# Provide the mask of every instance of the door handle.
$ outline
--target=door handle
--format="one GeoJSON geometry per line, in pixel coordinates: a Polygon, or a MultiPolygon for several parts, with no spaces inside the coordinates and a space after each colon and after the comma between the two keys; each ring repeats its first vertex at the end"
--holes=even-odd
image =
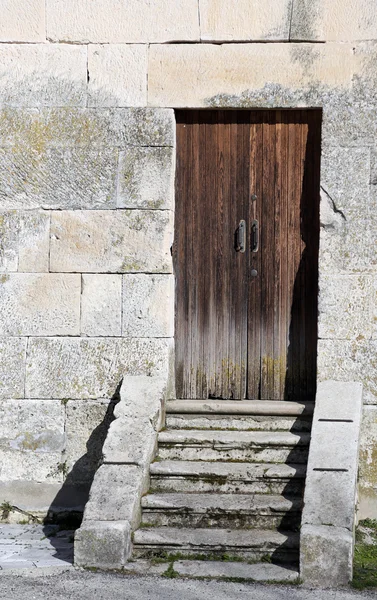
{"type": "Polygon", "coordinates": [[[258,220],[253,220],[251,226],[251,251],[254,252],[258,252],[259,246],[259,224],[258,220]]]}
{"type": "Polygon", "coordinates": [[[236,236],[236,251],[239,252],[245,252],[246,248],[246,222],[245,220],[241,220],[237,229],[236,236]]]}

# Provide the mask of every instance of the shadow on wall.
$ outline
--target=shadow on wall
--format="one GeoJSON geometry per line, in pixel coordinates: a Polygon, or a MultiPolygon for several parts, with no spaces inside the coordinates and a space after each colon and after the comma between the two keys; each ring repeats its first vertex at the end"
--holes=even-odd
{"type": "Polygon", "coordinates": [[[103,448],[110,425],[115,420],[114,410],[120,399],[121,381],[109,403],[104,418],[91,434],[86,444],[87,451],[73,466],[69,472],[61,488],[50,505],[47,516],[44,522],[46,537],[49,537],[51,545],[55,547],[56,553],[55,557],[64,560],[66,550],[62,545],[59,537],[51,536],[51,524],[57,524],[63,530],[74,530],[81,526],[84,509],[89,497],[90,489],[96,472],[101,463],[103,448]]]}

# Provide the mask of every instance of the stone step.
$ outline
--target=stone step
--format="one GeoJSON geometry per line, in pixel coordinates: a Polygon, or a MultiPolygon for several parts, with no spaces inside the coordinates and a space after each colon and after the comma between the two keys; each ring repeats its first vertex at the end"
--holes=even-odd
{"type": "Polygon", "coordinates": [[[259,431],[310,431],[312,423],[312,416],[263,416],[245,415],[201,414],[177,414],[173,413],[166,415],[165,424],[167,429],[196,429],[205,430],[212,429],[233,430],[248,431],[252,430],[259,431]]]}
{"type": "Polygon", "coordinates": [[[198,494],[170,493],[168,494],[150,494],[142,498],[142,522],[146,525],[174,527],[191,527],[202,528],[213,527],[237,529],[242,528],[260,528],[269,529],[281,527],[286,529],[297,529],[300,522],[301,499],[296,497],[288,498],[278,495],[208,494],[198,494]]]}
{"type": "Polygon", "coordinates": [[[178,414],[192,413],[195,414],[211,414],[242,415],[286,416],[296,416],[305,415],[312,416],[314,409],[314,402],[297,402],[264,400],[260,401],[256,400],[195,400],[186,399],[182,400],[169,400],[166,405],[166,411],[169,415],[173,413],[178,414]]]}
{"type": "Polygon", "coordinates": [[[274,562],[283,562],[287,564],[294,564],[298,559],[299,533],[284,533],[271,530],[262,530],[258,529],[248,530],[217,529],[173,528],[165,527],[159,528],[149,527],[136,530],[134,534],[134,556],[146,558],[156,556],[176,555],[196,558],[200,557],[213,559],[225,557],[231,561],[233,557],[248,560],[257,560],[269,558],[274,562]]]}
{"type": "Polygon", "coordinates": [[[306,471],[306,466],[302,464],[293,465],[281,464],[256,463],[252,464],[227,462],[182,461],[172,460],[152,462],[150,469],[151,481],[151,492],[192,492],[245,493],[302,494],[306,471]]]}
{"type": "Polygon", "coordinates": [[[158,439],[159,447],[159,459],[164,460],[196,460],[211,461],[215,460],[228,461],[243,461],[277,463],[303,463],[307,461],[308,447],[311,435],[307,433],[244,431],[209,430],[205,431],[195,430],[168,430],[160,432],[158,439]]]}
{"type": "Polygon", "coordinates": [[[173,570],[181,576],[191,578],[211,578],[233,580],[241,580],[257,582],[297,583],[299,579],[299,571],[293,566],[283,566],[265,562],[250,564],[242,562],[194,560],[180,560],[173,563],[173,570]]]}

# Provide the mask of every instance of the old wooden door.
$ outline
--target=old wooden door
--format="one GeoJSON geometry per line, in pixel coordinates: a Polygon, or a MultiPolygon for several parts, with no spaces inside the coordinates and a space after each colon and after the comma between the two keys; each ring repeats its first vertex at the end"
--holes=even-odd
{"type": "Polygon", "coordinates": [[[174,260],[176,287],[175,333],[177,398],[288,399],[314,399],[316,371],[319,207],[320,111],[211,111],[177,111],[177,152],[174,260]]]}

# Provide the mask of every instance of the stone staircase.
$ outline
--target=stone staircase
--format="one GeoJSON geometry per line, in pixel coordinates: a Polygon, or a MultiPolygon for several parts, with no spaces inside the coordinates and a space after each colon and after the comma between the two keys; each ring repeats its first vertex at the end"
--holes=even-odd
{"type": "Polygon", "coordinates": [[[166,429],[160,432],[158,440],[158,455],[150,470],[151,491],[143,497],[141,526],[134,534],[134,557],[151,558],[160,556],[193,560],[226,561],[232,574],[231,564],[245,563],[267,562],[287,566],[290,571],[298,572],[300,521],[313,407],[313,403],[262,401],[217,401],[175,400],[167,402],[166,429]]]}

